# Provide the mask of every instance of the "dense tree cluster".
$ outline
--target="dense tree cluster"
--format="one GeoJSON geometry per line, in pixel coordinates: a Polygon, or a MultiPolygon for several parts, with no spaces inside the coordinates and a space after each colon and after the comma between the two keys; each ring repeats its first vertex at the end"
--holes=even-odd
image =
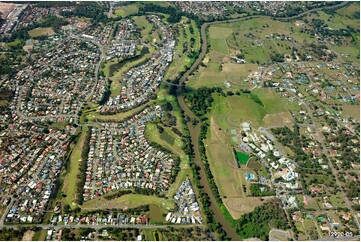
{"type": "Polygon", "coordinates": [[[103,197],[107,200],[111,200],[122,196],[127,194],[131,194],[133,192],[130,190],[120,190],[113,194],[107,194],[103,197]]]}
{"type": "Polygon", "coordinates": [[[191,109],[197,116],[202,116],[206,114],[208,110],[211,106],[214,99],[213,99],[212,95],[215,91],[221,93],[223,89],[219,88],[213,88],[203,87],[186,94],[185,97],[186,101],[188,102],[191,109]]]}
{"type": "Polygon", "coordinates": [[[103,13],[107,10],[105,6],[96,2],[79,2],[73,11],[65,11],[61,12],[61,15],[67,17],[74,17],[74,16],[91,18],[93,23],[106,22],[107,20],[107,16],[103,13]]]}
{"type": "Polygon", "coordinates": [[[21,241],[24,234],[26,230],[25,228],[11,229],[4,228],[0,230],[0,241],[21,241]]]}
{"type": "Polygon", "coordinates": [[[180,21],[182,16],[186,16],[186,17],[194,19],[199,26],[203,23],[196,15],[189,13],[183,12],[172,6],[169,6],[165,7],[151,3],[145,3],[140,6],[139,10],[139,14],[143,14],[146,12],[153,12],[169,14],[170,16],[166,20],[170,23],[176,23],[180,21]]]}
{"type": "Polygon", "coordinates": [[[252,183],[250,187],[250,189],[252,196],[258,196],[256,197],[263,196],[274,196],[275,194],[275,192],[268,187],[268,186],[260,184],[254,183],[252,183]]]}
{"type": "Polygon", "coordinates": [[[130,241],[134,241],[136,240],[138,235],[139,235],[139,230],[135,228],[134,229],[120,228],[108,227],[110,228],[106,228],[107,232],[109,233],[111,238],[102,238],[102,240],[111,240],[130,241]]]}
{"type": "Polygon", "coordinates": [[[236,228],[237,232],[242,239],[251,238],[258,238],[265,241],[269,239],[269,231],[273,228],[283,229],[285,230],[290,228],[285,212],[282,208],[282,204],[280,200],[272,200],[260,206],[255,208],[253,212],[243,215],[237,222],[236,228]]]}
{"type": "Polygon", "coordinates": [[[42,1],[40,2],[36,2],[36,7],[42,8],[46,8],[61,7],[74,6],[75,4],[74,2],[66,1],[42,1]]]}
{"type": "MultiPolygon", "coordinates": [[[[211,235],[210,231],[208,229],[206,230],[200,227],[184,228],[179,228],[177,229],[173,227],[168,227],[170,228],[163,229],[163,228],[158,230],[160,234],[164,237],[160,240],[167,241],[207,241],[214,240],[214,239],[211,235]]],[[[154,237],[155,235],[155,240],[157,240],[157,236],[159,238],[155,232],[154,237]]]]}
{"type": "Polygon", "coordinates": [[[271,55],[271,57],[270,57],[273,62],[284,62],[284,57],[283,55],[279,53],[274,53],[276,54],[271,55]]]}

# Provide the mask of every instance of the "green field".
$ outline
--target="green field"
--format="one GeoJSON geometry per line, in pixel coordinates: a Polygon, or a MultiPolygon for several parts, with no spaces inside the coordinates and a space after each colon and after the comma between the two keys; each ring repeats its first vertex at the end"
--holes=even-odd
{"type": "Polygon", "coordinates": [[[191,59],[189,53],[192,51],[197,52],[200,48],[200,34],[198,29],[194,20],[189,20],[183,16],[181,22],[177,26],[179,35],[176,42],[176,52],[173,61],[170,66],[165,76],[165,79],[175,79],[179,73],[185,71],[187,67],[190,67],[194,60],[194,58],[191,59]],[[193,29],[193,35],[190,30],[191,25],[193,29]],[[191,38],[195,39],[194,40],[194,44],[191,43],[191,38]],[[190,21],[190,24],[185,22],[190,21]]]}
{"type": "Polygon", "coordinates": [[[229,51],[228,46],[226,41],[227,37],[231,35],[233,32],[231,28],[225,28],[219,27],[215,25],[211,25],[209,29],[209,36],[211,45],[211,49],[226,55],[230,54],[229,53],[229,51]]]}
{"type": "Polygon", "coordinates": [[[351,116],[352,117],[359,121],[360,121],[360,105],[349,105],[345,104],[342,106],[343,110],[343,117],[345,117],[346,118],[351,116]]]}
{"type": "Polygon", "coordinates": [[[132,18],[136,21],[135,22],[136,26],[141,29],[141,36],[143,36],[143,39],[146,40],[151,41],[152,38],[151,38],[149,34],[151,32],[153,25],[144,17],[146,16],[136,16],[132,18]]]}
{"type": "Polygon", "coordinates": [[[210,167],[221,196],[232,197],[246,197],[243,191],[240,186],[245,182],[244,176],[245,174],[245,170],[239,170],[237,166],[236,160],[234,158],[234,153],[233,148],[229,146],[229,138],[223,129],[221,128],[212,116],[210,119],[210,131],[207,136],[207,138],[204,142],[206,149],[206,153],[210,167]]]}
{"type": "Polygon", "coordinates": [[[166,212],[168,209],[172,209],[174,207],[174,203],[172,201],[162,198],[155,196],[150,196],[138,194],[127,194],[120,197],[111,200],[107,200],[102,196],[83,203],[81,207],[83,211],[93,210],[106,209],[123,209],[134,208],[145,205],[149,205],[153,204],[158,206],[162,211],[162,212],[166,212]]]}
{"type": "Polygon", "coordinates": [[[132,5],[120,6],[115,8],[114,11],[115,13],[113,14],[112,12],[111,17],[125,17],[131,14],[137,13],[138,11],[138,6],[133,4],[132,5]]]}
{"type": "Polygon", "coordinates": [[[83,127],[82,132],[76,144],[71,153],[69,161],[70,162],[70,166],[64,179],[63,192],[63,193],[67,195],[65,199],[66,203],[69,205],[73,208],[76,206],[76,196],[82,195],[80,194],[76,194],[76,188],[78,181],[77,177],[79,172],[79,164],[81,161],[81,156],[83,148],[85,145],[85,139],[88,132],[88,127],[83,127]]]}
{"type": "Polygon", "coordinates": [[[346,207],[345,201],[341,193],[337,193],[337,194],[330,196],[329,199],[330,203],[336,208],[341,207],[346,207]]]}
{"type": "Polygon", "coordinates": [[[53,35],[55,33],[53,29],[50,27],[46,27],[48,28],[36,28],[29,31],[28,30],[28,34],[32,37],[45,36],[53,35]]]}
{"type": "MultiPolygon", "coordinates": [[[[235,54],[235,52],[241,52],[245,60],[249,63],[255,62],[268,63],[271,61],[271,57],[278,53],[282,55],[291,55],[291,48],[295,46],[301,46],[304,40],[309,41],[315,41],[307,34],[301,32],[301,28],[299,28],[292,22],[284,22],[273,20],[268,17],[259,17],[253,19],[236,22],[211,25],[209,29],[209,41],[211,45],[211,49],[225,55],[235,54]],[[284,35],[293,38],[297,44],[287,41],[282,41],[276,38],[270,38],[272,34],[284,35]]],[[[301,53],[303,50],[301,47],[300,49],[301,53]]]]}
{"type": "Polygon", "coordinates": [[[158,128],[157,130],[156,124],[148,123],[146,125],[146,136],[148,140],[153,141],[159,144],[172,152],[177,155],[185,157],[185,153],[181,150],[182,142],[180,138],[169,129],[171,128],[165,127],[164,126],[164,131],[163,133],[159,133],[158,128]]]}
{"type": "Polygon", "coordinates": [[[164,216],[162,214],[161,210],[159,206],[154,204],[151,204],[150,207],[150,219],[153,221],[158,222],[162,222],[164,220],[164,216]]]}
{"type": "Polygon", "coordinates": [[[235,151],[235,153],[237,160],[240,166],[241,165],[246,165],[249,159],[249,156],[241,152],[235,151]]]}
{"type": "Polygon", "coordinates": [[[49,127],[57,128],[61,130],[65,130],[64,129],[67,124],[66,122],[54,122],[56,123],[52,123],[49,127]]]}
{"type": "Polygon", "coordinates": [[[5,47],[8,48],[13,47],[11,46],[16,46],[21,44],[21,40],[18,38],[13,41],[8,43],[5,43],[5,47]]]}
{"type": "MultiPolygon", "coordinates": [[[[297,103],[290,103],[278,94],[271,90],[255,89],[252,93],[258,96],[263,103],[264,107],[258,104],[251,98],[249,94],[245,94],[223,97],[215,94],[215,100],[212,108],[211,115],[215,117],[221,128],[239,127],[238,125],[246,121],[250,123],[254,128],[265,124],[264,119],[266,116],[271,114],[278,115],[282,118],[288,113],[288,110],[299,110],[297,103]]],[[[281,119],[279,119],[279,124],[280,123],[281,119]]]]}
{"type": "Polygon", "coordinates": [[[131,117],[136,113],[141,111],[146,108],[149,104],[150,103],[147,103],[142,105],[128,111],[118,113],[114,115],[101,115],[100,113],[96,112],[83,113],[88,121],[89,122],[93,122],[94,119],[105,120],[103,121],[111,120],[115,120],[118,122],[127,118],[131,117]]]}
{"type": "Polygon", "coordinates": [[[224,55],[212,50],[208,56],[207,54],[205,67],[200,67],[193,75],[189,77],[188,86],[196,89],[204,86],[211,87],[220,87],[225,88],[225,82],[230,83],[230,90],[238,90],[241,88],[251,89],[252,84],[244,81],[253,72],[258,71],[258,65],[250,63],[242,64],[230,63],[230,61],[226,61],[226,63],[221,64],[224,55]]]}

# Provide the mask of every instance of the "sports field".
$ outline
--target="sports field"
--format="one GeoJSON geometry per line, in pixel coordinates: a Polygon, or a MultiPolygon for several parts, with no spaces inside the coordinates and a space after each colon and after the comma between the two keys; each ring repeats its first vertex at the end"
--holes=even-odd
{"type": "Polygon", "coordinates": [[[249,159],[249,156],[241,152],[237,151],[235,151],[235,154],[239,165],[246,165],[249,159]]]}

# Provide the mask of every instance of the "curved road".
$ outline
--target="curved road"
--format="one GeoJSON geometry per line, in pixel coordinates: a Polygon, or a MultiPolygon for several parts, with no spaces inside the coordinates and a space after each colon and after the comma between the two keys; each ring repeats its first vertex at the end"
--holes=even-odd
{"type": "MultiPolygon", "coordinates": [[[[191,137],[192,144],[194,148],[194,154],[195,152],[194,160],[196,164],[200,167],[200,177],[201,175],[200,183],[203,187],[203,190],[208,194],[210,198],[211,205],[210,207],[214,215],[216,221],[220,223],[227,234],[232,240],[240,240],[235,230],[223,216],[217,204],[210,187],[203,164],[200,158],[200,154],[198,144],[198,139],[200,132],[200,128],[201,124],[199,122],[197,125],[193,126],[191,122],[188,122],[187,124],[191,137]]],[[[211,24],[227,23],[245,20],[260,17],[263,15],[255,15],[253,16],[248,16],[240,18],[220,21],[208,22],[204,23],[201,27],[201,36],[202,42],[201,51],[198,57],[188,71],[184,73],[180,80],[180,84],[177,89],[176,94],[179,104],[184,113],[191,118],[197,118],[195,114],[191,111],[185,103],[184,99],[184,95],[182,93],[182,84],[186,84],[187,79],[190,74],[197,68],[204,58],[207,52],[207,43],[206,28],[211,24]]],[[[348,4],[348,2],[343,2],[336,5],[320,8],[309,10],[294,16],[288,17],[280,17],[274,19],[281,20],[287,20],[300,17],[312,12],[317,11],[324,9],[330,9],[342,7],[348,4]]]]}

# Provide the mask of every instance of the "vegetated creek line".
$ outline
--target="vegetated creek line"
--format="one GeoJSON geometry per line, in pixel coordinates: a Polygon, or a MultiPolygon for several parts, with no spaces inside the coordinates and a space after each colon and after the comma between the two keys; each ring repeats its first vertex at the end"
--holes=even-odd
{"type": "MultiPolygon", "coordinates": [[[[200,123],[194,126],[189,121],[187,124],[191,137],[192,144],[194,148],[194,154],[195,152],[194,160],[200,168],[200,183],[203,188],[204,192],[207,193],[210,198],[211,205],[210,207],[213,213],[215,220],[221,224],[223,229],[232,240],[240,240],[235,230],[223,216],[218,206],[211,190],[207,176],[202,162],[200,158],[200,155],[198,143],[198,138],[200,134],[200,123]]],[[[201,36],[202,42],[201,51],[198,57],[188,71],[187,70],[181,78],[179,85],[176,92],[179,105],[186,115],[187,115],[191,118],[197,118],[185,103],[184,99],[184,95],[182,93],[182,84],[186,84],[186,81],[188,77],[198,66],[204,58],[207,52],[207,42],[206,29],[209,25],[214,24],[226,23],[239,21],[246,20],[259,17],[263,15],[254,15],[240,18],[220,21],[208,22],[204,23],[201,27],[201,36]]],[[[341,7],[347,4],[349,2],[342,2],[336,5],[322,8],[318,8],[311,10],[306,11],[297,15],[289,17],[283,17],[275,18],[278,20],[287,20],[300,17],[305,15],[311,12],[317,11],[323,9],[330,9],[334,8],[341,7]]]]}
{"type": "MultiPolygon", "coordinates": [[[[198,138],[200,134],[200,123],[194,126],[189,121],[187,124],[190,133],[192,145],[193,145],[195,155],[194,160],[197,165],[200,169],[200,184],[203,188],[203,190],[210,198],[210,208],[216,221],[219,222],[226,233],[232,240],[240,240],[235,230],[223,216],[218,206],[211,190],[210,186],[205,170],[204,165],[201,160],[200,155],[198,143],[198,138]]],[[[206,27],[211,23],[206,23],[202,25],[201,30],[202,45],[200,54],[191,67],[180,79],[180,84],[185,83],[189,74],[201,63],[207,51],[206,27]]],[[[181,85],[179,85],[177,89],[177,96],[178,102],[183,112],[191,118],[196,118],[192,111],[186,105],[182,94],[181,85]]]]}

